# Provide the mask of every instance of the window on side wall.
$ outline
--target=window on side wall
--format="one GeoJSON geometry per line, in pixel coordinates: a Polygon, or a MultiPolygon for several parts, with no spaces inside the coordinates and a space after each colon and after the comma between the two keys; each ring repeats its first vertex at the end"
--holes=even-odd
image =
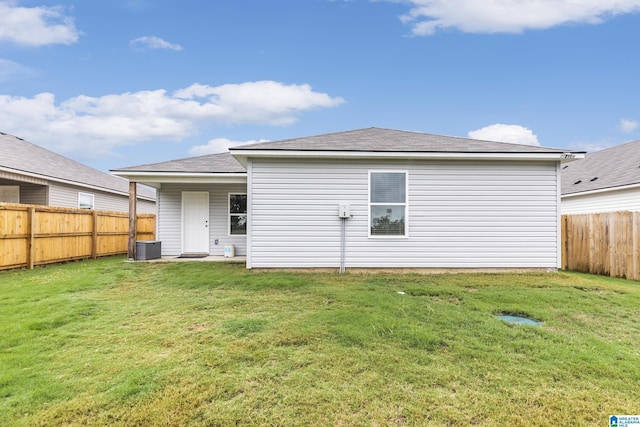
{"type": "Polygon", "coordinates": [[[78,193],[78,208],[81,209],[94,209],[94,196],[93,194],[83,193],[78,193]]]}
{"type": "Polygon", "coordinates": [[[13,203],[20,203],[20,186],[4,185],[0,185],[0,202],[13,203]]]}
{"type": "Polygon", "coordinates": [[[247,194],[229,194],[229,235],[246,235],[247,217],[247,194]]]}
{"type": "Polygon", "coordinates": [[[408,237],[407,222],[407,172],[389,171],[372,171],[369,175],[369,237],[408,237]]]}

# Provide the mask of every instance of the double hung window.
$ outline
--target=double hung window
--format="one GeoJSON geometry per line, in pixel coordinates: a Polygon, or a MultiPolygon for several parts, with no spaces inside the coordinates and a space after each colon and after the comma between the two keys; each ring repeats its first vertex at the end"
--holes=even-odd
{"type": "Polygon", "coordinates": [[[78,195],[78,208],[81,209],[94,209],[94,195],[92,194],[79,192],[78,195]]]}
{"type": "Polygon", "coordinates": [[[229,194],[229,235],[246,235],[247,217],[247,194],[229,194]]]}
{"type": "Polygon", "coordinates": [[[407,223],[407,172],[385,171],[372,171],[369,175],[369,225],[371,237],[386,237],[384,236],[404,237],[408,236],[407,223]]]}

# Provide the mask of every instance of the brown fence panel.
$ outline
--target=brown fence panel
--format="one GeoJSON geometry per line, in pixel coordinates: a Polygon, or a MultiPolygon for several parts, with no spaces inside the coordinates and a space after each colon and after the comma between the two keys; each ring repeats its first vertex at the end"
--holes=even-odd
{"type": "Polygon", "coordinates": [[[26,264],[29,252],[28,242],[29,244],[29,209],[25,207],[20,209],[14,209],[8,210],[0,209],[0,268],[5,267],[10,268],[23,266],[26,264]]]}
{"type": "Polygon", "coordinates": [[[155,240],[156,220],[156,216],[152,214],[138,214],[137,217],[137,240],[155,240]]]}
{"type": "MultiPolygon", "coordinates": [[[[32,268],[37,265],[103,256],[127,253],[127,248],[129,221],[128,213],[51,207],[41,206],[0,203],[0,270],[23,267],[32,268]]],[[[156,216],[152,214],[138,214],[138,240],[154,240],[156,216]]]]}
{"type": "Polygon", "coordinates": [[[562,215],[562,265],[564,269],[636,280],[640,280],[640,255],[638,251],[640,247],[640,212],[625,212],[573,215],[562,215]]]}

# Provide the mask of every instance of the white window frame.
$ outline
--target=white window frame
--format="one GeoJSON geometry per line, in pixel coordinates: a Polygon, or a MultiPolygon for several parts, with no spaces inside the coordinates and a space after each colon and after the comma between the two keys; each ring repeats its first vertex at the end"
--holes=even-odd
{"type": "Polygon", "coordinates": [[[375,239],[388,239],[409,238],[409,172],[406,170],[368,170],[368,237],[375,239]],[[372,175],[377,173],[401,173],[405,175],[405,203],[371,203],[372,179],[372,175]],[[372,206],[379,206],[381,205],[400,206],[404,206],[404,235],[371,235],[372,217],[372,206]]]}
{"type": "MultiPolygon", "coordinates": [[[[247,231],[243,234],[231,234],[231,220],[232,216],[237,216],[244,215],[248,217],[248,205],[247,208],[247,213],[241,214],[231,214],[231,196],[243,196],[247,197],[247,193],[237,192],[228,192],[228,199],[227,212],[228,216],[227,231],[229,237],[238,236],[247,236],[247,231]]],[[[247,202],[248,204],[248,197],[247,202]]]]}
{"type": "Polygon", "coordinates": [[[78,209],[84,209],[91,210],[95,208],[95,198],[94,194],[88,193],[78,192],[78,209]],[[81,206],[81,198],[84,197],[90,197],[91,199],[91,207],[87,208],[81,206]]]}

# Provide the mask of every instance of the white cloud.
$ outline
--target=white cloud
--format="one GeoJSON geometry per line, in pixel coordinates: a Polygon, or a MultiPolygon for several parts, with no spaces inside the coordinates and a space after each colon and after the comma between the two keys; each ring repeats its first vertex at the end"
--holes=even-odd
{"type": "Polygon", "coordinates": [[[333,98],[326,94],[313,91],[309,85],[288,85],[271,81],[224,85],[215,87],[196,84],[169,94],[165,90],[143,91],[93,97],[81,95],[58,103],[52,93],[42,93],[30,98],[0,95],[0,115],[4,132],[15,134],[64,154],[73,152],[84,157],[97,157],[110,154],[114,147],[156,139],[179,140],[195,134],[204,126],[216,123],[229,124],[251,123],[267,125],[286,125],[296,121],[299,114],[313,109],[334,107],[345,101],[340,98],[333,98]]]}
{"type": "Polygon", "coordinates": [[[12,80],[16,78],[23,78],[35,72],[34,70],[28,67],[22,65],[13,61],[0,58],[0,82],[4,82],[12,80]]]}
{"type": "Polygon", "coordinates": [[[619,125],[620,129],[625,133],[630,133],[635,130],[638,126],[638,122],[634,120],[622,119],[621,118],[619,125]]]}
{"type": "Polygon", "coordinates": [[[184,48],[178,44],[174,44],[166,41],[158,37],[154,36],[144,36],[130,41],[130,46],[140,49],[164,49],[169,50],[180,51],[184,48]]]}
{"type": "Polygon", "coordinates": [[[412,7],[409,13],[401,17],[404,23],[411,23],[413,35],[431,35],[439,31],[453,28],[469,33],[520,33],[526,30],[537,29],[545,29],[564,24],[575,23],[597,24],[615,15],[640,12],[640,0],[472,0],[408,0],[412,7]]]}
{"type": "Polygon", "coordinates": [[[250,144],[257,143],[266,142],[270,141],[266,139],[243,141],[236,141],[230,140],[226,138],[216,138],[210,140],[207,144],[194,146],[187,151],[192,155],[198,156],[223,152],[228,151],[229,148],[245,144],[250,144]]]}
{"type": "Polygon", "coordinates": [[[475,139],[511,143],[536,146],[540,146],[536,135],[529,129],[519,125],[494,124],[480,129],[468,132],[468,137],[475,139]]]}
{"type": "Polygon", "coordinates": [[[344,102],[343,98],[332,98],[325,93],[314,92],[310,85],[286,85],[273,81],[260,81],[238,84],[230,84],[214,87],[206,85],[195,84],[187,88],[175,92],[174,97],[185,100],[185,105],[189,105],[186,100],[194,102],[200,99],[204,100],[205,111],[201,111],[202,114],[213,114],[225,121],[231,117],[233,122],[256,123],[267,123],[277,125],[288,125],[296,122],[299,112],[320,108],[334,107],[344,102]]]}
{"type": "Polygon", "coordinates": [[[19,7],[12,1],[0,1],[0,41],[6,41],[20,45],[33,46],[40,46],[52,44],[71,44],[77,42],[79,33],[75,26],[73,18],[63,15],[63,8],[59,6],[19,7]]]}

